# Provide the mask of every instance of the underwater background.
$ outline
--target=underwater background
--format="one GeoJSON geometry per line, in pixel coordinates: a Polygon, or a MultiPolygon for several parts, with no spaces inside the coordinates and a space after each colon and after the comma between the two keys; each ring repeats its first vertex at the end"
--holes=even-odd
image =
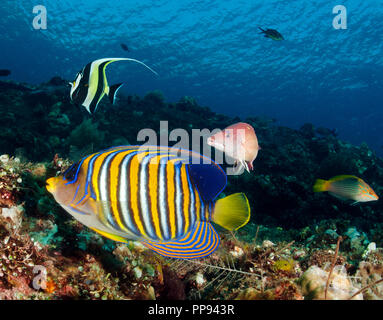
{"type": "Polygon", "coordinates": [[[147,62],[161,75],[158,79],[145,72],[137,72],[141,68],[133,64],[116,66],[108,71],[114,80],[129,84],[120,90],[124,93],[143,94],[154,88],[162,91],[168,101],[176,101],[183,95],[193,96],[200,104],[209,106],[214,111],[236,116],[266,115],[276,119],[281,124],[296,128],[306,122],[337,129],[340,137],[357,144],[366,142],[382,155],[383,139],[379,133],[382,129],[383,112],[381,108],[383,61],[380,35],[383,31],[383,11],[380,0],[352,0],[338,1],[320,0],[311,6],[301,0],[283,1],[278,0],[224,1],[184,1],[170,2],[162,0],[122,1],[112,0],[106,5],[104,1],[93,0],[81,1],[10,1],[4,0],[0,6],[2,43],[1,57],[2,67],[12,69],[12,80],[39,83],[57,75],[71,80],[83,65],[98,58],[122,56],[121,43],[126,43],[130,49],[127,56],[147,62]],[[49,18],[47,30],[34,30],[32,26],[33,15],[32,8],[37,4],[46,6],[49,18]],[[335,30],[332,25],[334,16],[331,9],[340,4],[347,7],[347,30],[335,30]],[[278,30],[286,37],[282,42],[267,41],[259,33],[258,27],[270,27],[278,30]]]}
{"type": "Polygon", "coordinates": [[[0,299],[344,299],[383,299],[383,222],[381,201],[353,205],[328,195],[313,193],[312,186],[317,178],[329,179],[340,174],[351,174],[363,178],[381,197],[383,193],[382,128],[383,112],[381,108],[383,66],[381,34],[383,30],[383,10],[380,1],[345,0],[341,2],[321,0],[309,5],[303,0],[279,1],[123,1],[13,1],[3,0],[0,6],[1,58],[0,69],[10,69],[11,75],[0,78],[0,208],[0,299]],[[254,171],[229,178],[224,195],[243,191],[248,197],[252,213],[250,222],[235,234],[219,229],[222,245],[213,255],[198,262],[167,259],[156,255],[134,242],[126,246],[104,238],[83,226],[62,209],[45,189],[45,179],[63,172],[80,157],[111,146],[137,144],[137,133],[143,128],[151,128],[160,134],[160,120],[168,120],[169,130],[182,128],[190,132],[195,128],[222,129],[236,122],[243,121],[253,125],[262,149],[254,163],[254,171]],[[71,102],[68,84],[88,62],[105,57],[128,57],[143,61],[159,73],[158,78],[135,63],[116,63],[107,68],[108,83],[126,83],[118,93],[116,105],[103,98],[94,116],[71,102]],[[34,30],[32,23],[36,4],[47,8],[47,30],[34,30]],[[347,8],[347,30],[335,30],[333,8],[340,3],[347,8]],[[44,287],[37,289],[33,286],[35,265],[47,269],[48,278],[44,287]],[[263,36],[257,27],[278,29],[286,40],[274,41],[263,36]],[[331,289],[325,284],[331,278],[331,289]]]}

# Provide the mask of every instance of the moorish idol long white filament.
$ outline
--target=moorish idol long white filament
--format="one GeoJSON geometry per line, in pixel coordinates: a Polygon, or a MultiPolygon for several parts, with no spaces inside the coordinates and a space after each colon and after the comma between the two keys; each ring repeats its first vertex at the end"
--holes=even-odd
{"type": "Polygon", "coordinates": [[[157,75],[159,74],[139,60],[128,58],[102,58],[89,63],[77,74],[75,80],[69,84],[71,85],[70,97],[72,101],[80,105],[84,106],[87,111],[92,114],[96,111],[99,103],[105,94],[109,96],[111,103],[114,103],[116,94],[123,84],[121,83],[113,85],[109,87],[108,84],[105,70],[108,64],[118,61],[132,61],[141,64],[157,75]]]}

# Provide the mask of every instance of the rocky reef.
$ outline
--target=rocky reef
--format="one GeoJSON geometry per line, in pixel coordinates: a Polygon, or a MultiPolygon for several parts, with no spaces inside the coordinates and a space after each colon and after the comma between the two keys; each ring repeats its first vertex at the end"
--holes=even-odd
{"type": "Polygon", "coordinates": [[[0,211],[0,299],[277,299],[383,299],[383,210],[381,201],[353,205],[325,194],[313,194],[312,186],[316,178],[326,179],[339,174],[354,174],[368,182],[378,195],[382,195],[383,183],[383,161],[365,144],[355,146],[340,140],[333,131],[306,124],[298,130],[280,126],[272,119],[253,117],[245,119],[233,118],[213,112],[207,107],[199,106],[193,98],[185,97],[176,103],[167,103],[160,92],[152,92],[142,97],[134,96],[120,97],[115,106],[103,100],[94,116],[70,102],[66,81],[56,78],[37,86],[8,82],[0,82],[0,211]],[[189,261],[167,259],[153,253],[138,243],[120,244],[100,236],[73,219],[53,199],[44,188],[46,179],[62,172],[82,156],[110,146],[143,143],[137,141],[137,134],[143,128],[151,128],[160,135],[160,120],[167,120],[169,131],[180,127],[190,133],[195,129],[221,129],[241,120],[250,124],[255,128],[262,149],[254,163],[255,171],[237,176],[230,176],[224,193],[245,192],[253,209],[250,223],[234,234],[218,229],[222,239],[220,248],[206,259],[189,261]]]}

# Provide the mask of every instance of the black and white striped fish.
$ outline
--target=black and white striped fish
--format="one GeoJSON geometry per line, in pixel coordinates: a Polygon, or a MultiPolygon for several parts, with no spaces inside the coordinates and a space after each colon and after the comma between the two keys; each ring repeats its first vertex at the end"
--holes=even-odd
{"type": "Polygon", "coordinates": [[[121,146],[105,150],[85,157],[66,171],[62,176],[47,179],[47,189],[61,206],[80,222],[104,236],[117,241],[137,240],[152,250],[164,256],[176,258],[200,258],[209,255],[218,248],[220,239],[210,221],[212,221],[230,230],[235,230],[246,224],[250,217],[250,210],[247,198],[243,193],[234,194],[216,201],[215,199],[226,185],[227,178],[221,167],[209,159],[192,151],[182,150],[175,151],[166,147],[121,146]]]}
{"type": "Polygon", "coordinates": [[[155,71],[142,62],[135,59],[127,58],[102,58],[89,63],[77,74],[74,81],[69,83],[71,86],[70,97],[72,101],[80,105],[84,106],[87,111],[92,114],[96,111],[99,103],[105,94],[109,96],[111,103],[114,103],[116,94],[121,87],[123,83],[116,84],[109,87],[105,71],[108,64],[118,61],[132,61],[143,65],[157,75],[155,71]]]}

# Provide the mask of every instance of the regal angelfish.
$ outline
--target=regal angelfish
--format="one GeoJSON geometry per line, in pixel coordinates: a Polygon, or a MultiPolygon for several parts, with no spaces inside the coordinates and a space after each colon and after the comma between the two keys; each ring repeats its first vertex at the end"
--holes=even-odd
{"type": "Polygon", "coordinates": [[[164,256],[183,259],[201,258],[209,255],[219,247],[220,239],[210,221],[212,221],[229,230],[235,230],[245,225],[250,220],[250,207],[245,194],[239,193],[214,201],[226,186],[227,177],[220,166],[211,160],[195,152],[184,150],[176,150],[166,147],[119,146],[111,148],[85,157],[71,167],[62,175],[47,180],[47,189],[61,206],[80,222],[104,236],[117,241],[138,240],[154,251],[164,256]]]}
{"type": "Polygon", "coordinates": [[[129,58],[105,58],[103,59],[99,59],[89,63],[79,72],[78,72],[74,81],[69,83],[71,85],[70,96],[71,100],[76,103],[85,107],[85,108],[91,115],[95,112],[99,103],[105,94],[108,95],[111,102],[113,104],[115,100],[116,94],[123,84],[121,83],[113,85],[109,87],[108,84],[105,72],[107,65],[113,62],[120,61],[132,61],[143,65],[157,75],[157,73],[141,61],[129,58]]]}

